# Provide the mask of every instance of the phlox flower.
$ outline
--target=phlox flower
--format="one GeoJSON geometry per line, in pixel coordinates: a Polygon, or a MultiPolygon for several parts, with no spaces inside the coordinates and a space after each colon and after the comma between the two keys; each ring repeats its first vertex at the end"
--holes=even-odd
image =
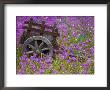
{"type": "Polygon", "coordinates": [[[46,63],[48,63],[52,62],[52,57],[49,57],[45,59],[46,63]]]}
{"type": "Polygon", "coordinates": [[[22,55],[20,58],[21,62],[22,60],[26,60],[27,62],[28,58],[27,55],[22,55]]]}

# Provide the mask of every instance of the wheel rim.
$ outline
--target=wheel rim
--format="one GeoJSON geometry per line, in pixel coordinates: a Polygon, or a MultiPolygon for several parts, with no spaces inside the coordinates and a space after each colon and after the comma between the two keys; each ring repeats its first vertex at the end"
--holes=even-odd
{"type": "Polygon", "coordinates": [[[29,38],[24,42],[24,47],[23,52],[26,54],[34,53],[38,54],[42,54],[44,56],[52,56],[53,54],[53,47],[51,43],[46,37],[40,36],[33,36],[29,38]]]}

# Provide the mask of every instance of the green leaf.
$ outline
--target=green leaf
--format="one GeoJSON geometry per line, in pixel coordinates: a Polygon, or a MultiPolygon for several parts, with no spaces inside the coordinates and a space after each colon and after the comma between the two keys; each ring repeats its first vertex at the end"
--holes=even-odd
{"type": "Polygon", "coordinates": [[[78,55],[79,53],[79,51],[74,49],[73,53],[74,55],[78,55]]]}
{"type": "Polygon", "coordinates": [[[72,36],[69,40],[70,44],[71,43],[77,44],[78,42],[77,38],[73,37],[72,36]]]}
{"type": "Polygon", "coordinates": [[[20,58],[16,59],[16,67],[18,71],[21,67],[20,63],[20,59],[18,59],[20,58]]]}
{"type": "Polygon", "coordinates": [[[53,64],[53,68],[56,70],[60,70],[60,66],[61,62],[59,59],[55,59],[52,64],[53,64]]]}
{"type": "Polygon", "coordinates": [[[22,55],[22,48],[18,47],[16,50],[17,58],[21,57],[22,55]]]}
{"type": "Polygon", "coordinates": [[[39,67],[40,69],[40,64],[38,62],[34,61],[33,63],[38,71],[39,67]]]}
{"type": "Polygon", "coordinates": [[[86,39],[84,35],[80,35],[78,38],[78,42],[84,42],[86,39]]]}
{"type": "Polygon", "coordinates": [[[44,73],[47,74],[51,74],[51,70],[46,69],[44,73]]]}
{"type": "Polygon", "coordinates": [[[20,61],[19,57],[16,61],[16,65],[18,66],[20,62],[20,61]]]}
{"type": "Polygon", "coordinates": [[[27,64],[25,70],[26,68],[26,74],[31,74],[31,70],[29,64],[27,64]]]}
{"type": "Polygon", "coordinates": [[[89,67],[88,72],[90,74],[94,74],[94,62],[92,62],[89,67]]]}

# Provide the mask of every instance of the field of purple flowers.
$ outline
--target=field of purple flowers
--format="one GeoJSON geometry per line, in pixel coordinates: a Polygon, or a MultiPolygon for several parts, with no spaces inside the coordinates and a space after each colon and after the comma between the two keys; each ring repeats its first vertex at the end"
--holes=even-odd
{"type": "Polygon", "coordinates": [[[16,73],[19,74],[94,74],[94,16],[31,16],[32,19],[33,17],[33,20],[39,23],[41,23],[41,21],[45,21],[46,23],[44,24],[51,26],[52,26],[56,23],[60,36],[58,38],[57,36],[57,41],[59,49],[59,53],[56,53],[53,59],[53,57],[42,58],[38,57],[37,58],[35,52],[30,58],[22,53],[22,47],[19,42],[21,37],[24,30],[22,27],[23,27],[24,21],[28,21],[30,19],[30,16],[17,16],[16,19],[16,73]]]}

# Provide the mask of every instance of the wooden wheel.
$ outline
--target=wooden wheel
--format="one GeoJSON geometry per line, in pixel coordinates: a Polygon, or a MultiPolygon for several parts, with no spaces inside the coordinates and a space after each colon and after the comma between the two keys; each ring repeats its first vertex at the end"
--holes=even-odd
{"type": "Polygon", "coordinates": [[[46,37],[42,36],[33,36],[29,38],[24,42],[24,47],[23,52],[27,54],[35,53],[38,54],[42,54],[44,56],[52,56],[53,54],[53,47],[51,43],[46,37]]]}

